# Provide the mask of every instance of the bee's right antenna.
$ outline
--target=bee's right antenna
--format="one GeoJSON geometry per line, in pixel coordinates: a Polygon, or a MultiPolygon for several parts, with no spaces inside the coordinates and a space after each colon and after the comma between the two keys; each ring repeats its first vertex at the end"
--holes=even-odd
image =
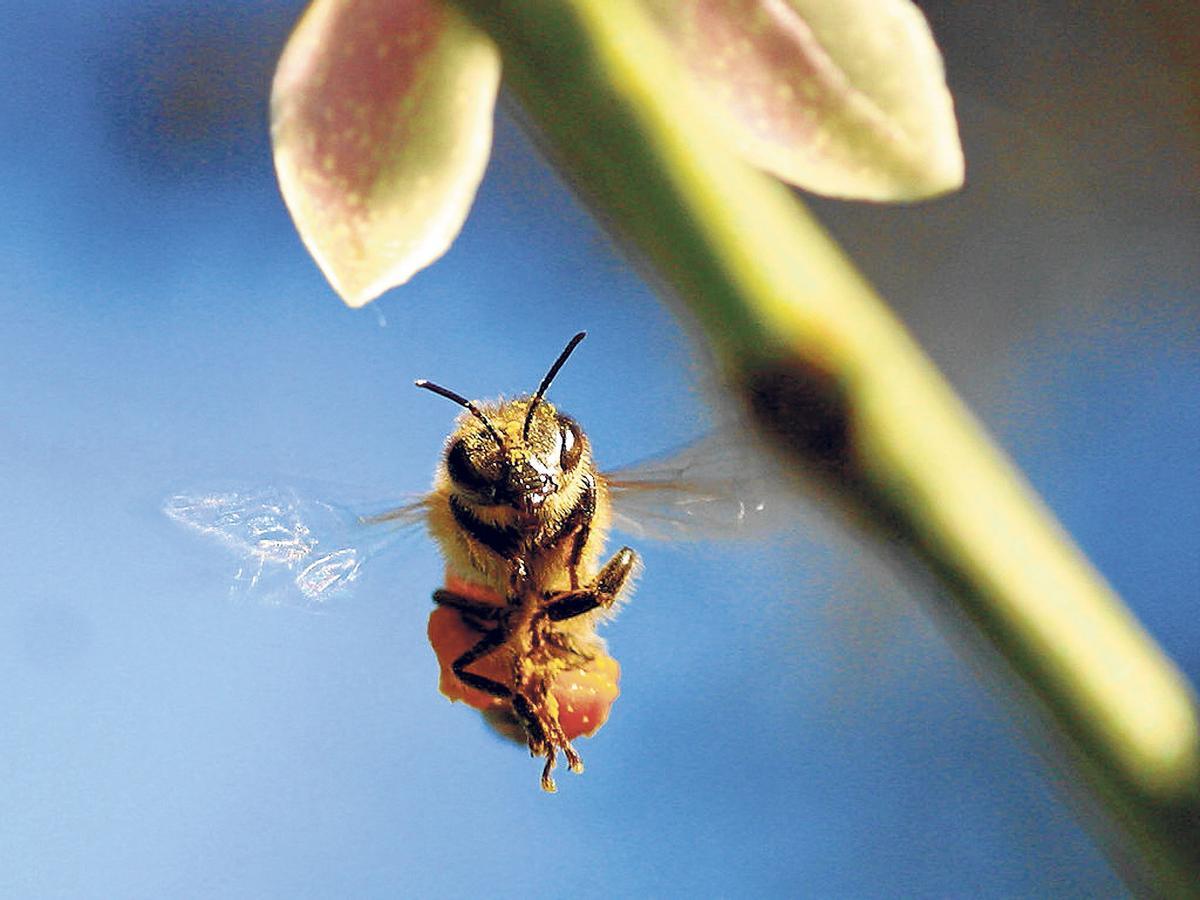
{"type": "Polygon", "coordinates": [[[533,416],[545,393],[554,378],[565,363],[575,348],[586,336],[586,332],[581,331],[570,340],[543,379],[528,408],[523,427],[523,437],[527,439],[529,429],[533,416]]]}
{"type": "Polygon", "coordinates": [[[418,379],[414,383],[417,387],[425,389],[448,399],[465,408],[480,420],[490,435],[496,442],[499,448],[503,448],[503,440],[499,433],[478,407],[471,401],[448,389],[424,379],[418,379]]]}

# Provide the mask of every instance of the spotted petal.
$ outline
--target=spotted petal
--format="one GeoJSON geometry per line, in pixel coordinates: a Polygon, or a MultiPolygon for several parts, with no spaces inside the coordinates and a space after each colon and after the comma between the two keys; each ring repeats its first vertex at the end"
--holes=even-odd
{"type": "Polygon", "coordinates": [[[964,166],[951,97],[945,85],[941,59],[923,15],[907,0],[647,0],[664,30],[696,78],[696,82],[748,160],[793,184],[823,194],[873,200],[910,200],[943,193],[961,186],[964,166]]]}
{"type": "Polygon", "coordinates": [[[271,108],[275,163],[283,195],[306,246],[339,295],[351,306],[363,305],[440,257],[461,229],[490,154],[493,112],[500,71],[499,55],[491,41],[445,3],[434,0],[314,0],[287,43],[274,80],[271,108]]]}

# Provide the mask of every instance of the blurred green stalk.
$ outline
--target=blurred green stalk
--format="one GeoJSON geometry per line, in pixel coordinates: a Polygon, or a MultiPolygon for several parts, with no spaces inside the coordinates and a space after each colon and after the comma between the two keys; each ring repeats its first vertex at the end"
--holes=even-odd
{"type": "Polygon", "coordinates": [[[1171,894],[1200,893],[1200,743],[1194,699],[1185,681],[1069,539],[883,303],[788,189],[734,159],[691,103],[669,52],[635,0],[453,0],[501,46],[506,81],[558,165],[617,238],[627,243],[697,318],[728,383],[740,392],[765,433],[798,470],[812,477],[875,533],[908,549],[938,577],[955,605],[1031,691],[1022,695],[1053,723],[1071,765],[1111,816],[1124,854],[1149,889],[1171,894]]]}

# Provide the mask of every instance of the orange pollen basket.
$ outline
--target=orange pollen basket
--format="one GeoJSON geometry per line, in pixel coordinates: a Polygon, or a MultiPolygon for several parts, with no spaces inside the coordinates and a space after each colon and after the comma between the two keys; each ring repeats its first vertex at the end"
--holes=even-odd
{"type": "MultiPolygon", "coordinates": [[[[593,735],[606,721],[613,703],[619,694],[620,667],[616,660],[601,651],[578,666],[557,673],[550,692],[557,704],[559,723],[568,740],[593,735]]],[[[465,685],[453,672],[452,665],[455,660],[479,641],[479,632],[467,625],[457,611],[446,607],[436,607],[431,614],[428,623],[428,636],[440,666],[439,690],[451,700],[463,702],[480,711],[505,707],[510,702],[465,685]]],[[[513,683],[513,657],[511,651],[502,648],[470,665],[470,671],[512,687],[513,683]]],[[[482,603],[502,605],[504,599],[493,590],[446,573],[446,589],[482,603]]]]}

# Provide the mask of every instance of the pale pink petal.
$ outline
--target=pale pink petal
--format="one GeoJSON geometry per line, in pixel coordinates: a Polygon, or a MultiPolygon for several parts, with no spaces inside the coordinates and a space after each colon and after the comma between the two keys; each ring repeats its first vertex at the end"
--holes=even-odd
{"type": "Polygon", "coordinates": [[[307,10],[287,44],[274,79],[271,108],[275,163],[283,195],[303,240],[329,281],[347,304],[360,307],[443,255],[462,227],[490,154],[493,109],[499,78],[499,54],[490,40],[439,0],[316,0],[307,10]]]}
{"type": "Polygon", "coordinates": [[[911,200],[959,188],[963,179],[963,160],[951,97],[945,85],[941,58],[922,13],[908,0],[647,0],[666,33],[679,50],[709,103],[749,160],[791,183],[822,194],[874,200],[911,200]]]}

